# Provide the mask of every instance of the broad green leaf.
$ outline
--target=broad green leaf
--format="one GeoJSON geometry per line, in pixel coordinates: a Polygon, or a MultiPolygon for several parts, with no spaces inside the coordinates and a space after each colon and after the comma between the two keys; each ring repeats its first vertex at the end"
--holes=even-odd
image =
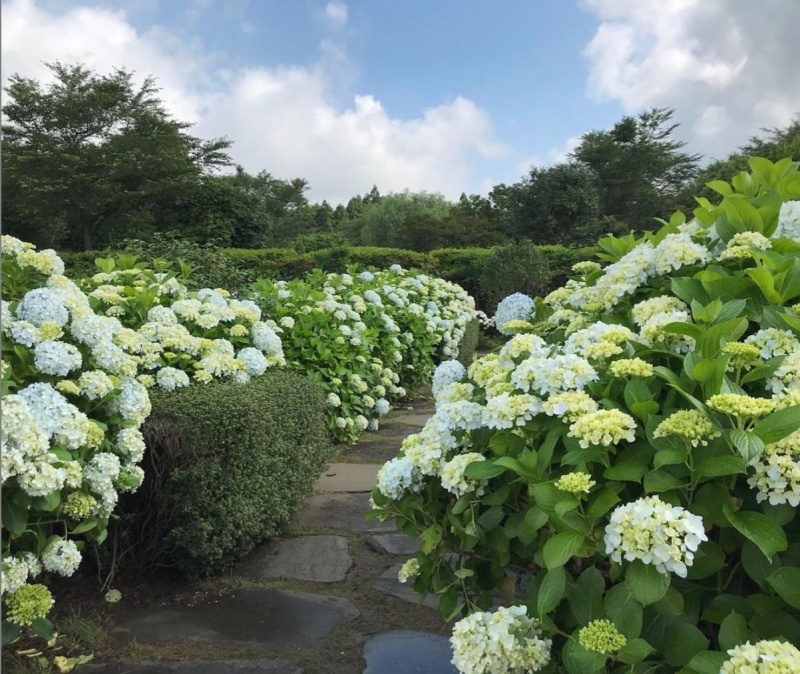
{"type": "Polygon", "coordinates": [[[660,493],[674,489],[681,488],[684,484],[684,482],[665,470],[655,470],[646,474],[644,478],[644,485],[645,493],[660,493]]]}
{"type": "Polygon", "coordinates": [[[584,571],[576,582],[570,601],[570,606],[578,623],[584,625],[603,616],[603,595],[605,591],[605,580],[597,567],[591,566],[584,571]]]}
{"type": "Polygon", "coordinates": [[[738,645],[743,644],[748,641],[749,634],[746,619],[740,614],[735,611],[731,611],[729,615],[722,621],[718,635],[719,647],[724,651],[731,649],[738,645]]]}
{"type": "Polygon", "coordinates": [[[544,544],[543,553],[545,565],[547,569],[553,569],[557,567],[562,566],[581,550],[585,542],[585,536],[578,532],[569,531],[557,534],[551,538],[544,544]]]}
{"type": "Polygon", "coordinates": [[[506,467],[498,465],[491,461],[473,461],[465,468],[465,475],[470,478],[476,480],[489,479],[497,476],[506,471],[506,467]]]}
{"type": "Polygon", "coordinates": [[[554,610],[559,604],[564,596],[566,588],[566,573],[563,567],[559,566],[548,571],[545,575],[539,588],[537,599],[537,611],[540,617],[554,610]]]}
{"type": "Polygon", "coordinates": [[[648,466],[642,463],[628,461],[615,464],[608,468],[604,472],[604,477],[609,480],[620,481],[626,481],[639,482],[648,470],[648,466]]]}
{"type": "Polygon", "coordinates": [[[643,621],[643,611],[641,605],[633,600],[626,586],[622,584],[613,587],[607,592],[604,600],[606,615],[629,640],[638,637],[641,633],[643,621]]]}
{"type": "Polygon", "coordinates": [[[763,452],[764,448],[764,441],[752,431],[746,431],[739,429],[734,429],[730,431],[730,438],[732,443],[744,460],[748,463],[763,452]]]}
{"type": "Polygon", "coordinates": [[[424,554],[428,554],[442,541],[443,532],[442,526],[435,524],[426,528],[421,535],[421,549],[424,554]]]}
{"type": "Polygon", "coordinates": [[[790,435],[800,427],[800,406],[795,406],[773,412],[756,423],[753,428],[753,432],[766,444],[772,444],[790,435]]]}
{"type": "Polygon", "coordinates": [[[587,511],[587,516],[591,519],[596,519],[601,517],[614,507],[620,500],[619,496],[614,492],[609,489],[604,488],[597,493],[590,502],[587,511]]]}
{"type": "Polygon", "coordinates": [[[711,457],[702,462],[697,468],[697,474],[701,477],[720,477],[730,475],[747,473],[747,462],[740,456],[725,455],[711,457]]]}
{"type": "Polygon", "coordinates": [[[742,511],[734,512],[727,503],[723,508],[723,512],[729,523],[761,550],[767,559],[771,559],[774,554],[786,550],[788,546],[786,536],[782,528],[770,519],[761,513],[749,511],[742,511]]]}
{"type": "Polygon", "coordinates": [[[707,651],[698,653],[692,657],[687,666],[697,674],[720,674],[724,663],[728,660],[729,656],[727,654],[713,651],[707,651]]]}
{"type": "Polygon", "coordinates": [[[625,578],[626,586],[635,600],[644,606],[652,604],[664,597],[670,585],[670,576],[659,572],[654,566],[645,564],[637,559],[627,567],[625,578]]]}
{"type": "Polygon", "coordinates": [[[636,638],[629,641],[617,654],[617,659],[621,662],[630,665],[635,665],[645,660],[649,654],[655,650],[648,642],[640,638],[636,638]]]}
{"type": "Polygon", "coordinates": [[[794,608],[800,609],[800,568],[794,567],[784,567],[779,569],[767,577],[767,581],[784,601],[794,608]]]}
{"type": "Polygon", "coordinates": [[[695,626],[687,622],[674,622],[667,627],[662,650],[665,660],[672,666],[680,666],[688,664],[694,656],[707,650],[709,642],[703,633],[695,626]]]}

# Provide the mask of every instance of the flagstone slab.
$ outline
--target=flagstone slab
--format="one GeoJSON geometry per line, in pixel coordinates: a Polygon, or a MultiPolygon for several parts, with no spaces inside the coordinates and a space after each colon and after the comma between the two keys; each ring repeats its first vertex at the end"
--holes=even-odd
{"type": "Polygon", "coordinates": [[[396,441],[391,442],[375,441],[363,441],[345,448],[342,453],[347,456],[356,457],[362,460],[369,460],[379,462],[382,464],[396,457],[400,450],[400,443],[396,441]]]}
{"type": "Polygon", "coordinates": [[[392,422],[396,424],[401,424],[407,426],[413,426],[421,429],[428,421],[432,413],[415,413],[413,414],[403,414],[393,418],[392,422]]]}
{"type": "Polygon", "coordinates": [[[327,583],[344,581],[354,562],[349,552],[347,539],[340,536],[320,535],[286,539],[271,542],[257,548],[242,564],[242,573],[247,577],[260,581],[283,580],[294,580],[327,583]]]}
{"type": "Polygon", "coordinates": [[[260,659],[252,660],[199,660],[172,662],[166,661],[139,661],[132,663],[123,662],[104,664],[90,664],[81,666],[73,670],[78,674],[167,674],[171,673],[188,674],[303,674],[303,670],[296,664],[285,660],[260,659]]]}
{"type": "Polygon", "coordinates": [[[380,522],[377,518],[368,521],[364,518],[369,509],[370,493],[330,493],[316,495],[309,498],[294,520],[295,524],[303,526],[370,532],[390,532],[396,529],[392,521],[380,522]]]}
{"type": "Polygon", "coordinates": [[[377,474],[381,466],[377,464],[339,463],[331,463],[319,478],[316,484],[317,491],[329,493],[344,492],[370,492],[377,482],[377,474]]]}
{"type": "Polygon", "coordinates": [[[446,636],[414,631],[393,631],[378,634],[370,639],[364,646],[364,658],[367,664],[363,674],[458,674],[451,662],[452,655],[450,641],[446,636]]]}
{"type": "Polygon", "coordinates": [[[418,432],[418,429],[408,425],[394,422],[390,423],[382,424],[375,433],[380,436],[400,440],[410,435],[418,432]]]}
{"type": "Polygon", "coordinates": [[[419,551],[420,545],[420,541],[407,535],[398,533],[399,534],[385,534],[372,536],[367,540],[367,544],[373,549],[378,552],[391,555],[402,555],[409,556],[414,555],[419,551]]]}
{"type": "Polygon", "coordinates": [[[397,577],[403,563],[398,563],[386,570],[373,584],[374,589],[383,593],[413,604],[420,604],[429,608],[434,609],[438,609],[438,598],[434,595],[428,595],[425,599],[421,601],[422,597],[411,588],[409,583],[400,583],[397,577]]]}
{"type": "Polygon", "coordinates": [[[268,589],[248,589],[234,592],[204,603],[191,606],[171,607],[133,613],[110,629],[111,635],[119,639],[136,640],[141,643],[190,641],[219,644],[254,644],[268,647],[282,647],[288,644],[307,643],[324,637],[335,627],[358,616],[359,612],[349,600],[331,596],[293,591],[268,589]]]}

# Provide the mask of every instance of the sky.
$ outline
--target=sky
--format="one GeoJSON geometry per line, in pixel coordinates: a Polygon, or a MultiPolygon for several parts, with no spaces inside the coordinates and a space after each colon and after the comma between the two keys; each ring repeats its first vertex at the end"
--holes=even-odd
{"type": "Polygon", "coordinates": [[[342,203],[376,185],[383,193],[408,189],[440,192],[455,200],[462,192],[486,194],[496,182],[516,182],[532,165],[543,166],[564,160],[585,131],[609,128],[622,117],[655,106],[676,108],[680,139],[707,158],[724,156],[762,128],[786,125],[800,110],[800,0],[465,0],[1,0],[1,76],[4,85],[12,73],[47,81],[46,62],[83,63],[101,73],[117,67],[156,77],[167,106],[176,118],[194,123],[193,134],[205,138],[226,137],[233,141],[230,156],[251,173],[265,170],[279,178],[303,177],[310,182],[310,199],[342,203]]]}

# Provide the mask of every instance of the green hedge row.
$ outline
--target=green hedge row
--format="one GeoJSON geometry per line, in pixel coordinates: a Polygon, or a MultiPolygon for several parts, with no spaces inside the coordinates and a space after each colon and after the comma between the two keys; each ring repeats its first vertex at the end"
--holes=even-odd
{"type": "MultiPolygon", "coordinates": [[[[483,291],[481,281],[486,261],[497,249],[485,248],[441,249],[425,253],[402,249],[373,247],[325,248],[307,253],[298,253],[290,248],[258,249],[219,249],[218,253],[225,256],[247,281],[253,281],[260,277],[285,279],[300,278],[313,269],[320,268],[327,272],[344,272],[350,264],[362,267],[387,268],[393,264],[399,264],[405,268],[414,268],[459,284],[475,297],[480,307],[492,314],[495,306],[487,306],[489,293],[483,291]]],[[[563,283],[573,264],[594,257],[597,248],[569,248],[558,245],[535,246],[550,272],[549,286],[555,287],[563,283]]],[[[89,251],[77,253],[62,253],[69,275],[76,279],[91,275],[96,271],[94,261],[96,257],[107,257],[119,251],[89,251]]],[[[204,282],[202,264],[195,275],[204,282]]],[[[208,279],[209,285],[213,285],[213,279],[208,279]]]]}
{"type": "Polygon", "coordinates": [[[307,496],[332,453],[332,443],[325,426],[325,398],[320,388],[303,376],[286,369],[276,369],[246,384],[214,383],[166,392],[151,391],[153,410],[142,430],[148,447],[144,466],[146,479],[139,491],[121,501],[117,528],[118,550],[128,550],[128,554],[117,562],[123,570],[149,571],[155,568],[174,568],[191,578],[207,576],[229,568],[262,541],[278,535],[307,496]]]}

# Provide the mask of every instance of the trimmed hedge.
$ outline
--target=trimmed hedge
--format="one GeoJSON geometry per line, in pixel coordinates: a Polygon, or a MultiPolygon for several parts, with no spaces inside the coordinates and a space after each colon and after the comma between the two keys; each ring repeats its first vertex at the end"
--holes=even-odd
{"type": "Polygon", "coordinates": [[[122,570],[146,571],[158,567],[174,568],[193,579],[224,571],[254,548],[259,542],[279,534],[308,495],[332,453],[332,444],[325,427],[325,400],[321,389],[303,376],[288,370],[274,370],[246,384],[220,383],[197,385],[169,393],[151,391],[153,410],[143,428],[148,450],[144,458],[146,479],[140,491],[122,501],[117,535],[131,550],[121,561],[122,570]]]}
{"type": "Polygon", "coordinates": [[[459,351],[457,359],[467,368],[472,362],[480,340],[481,332],[480,324],[478,320],[474,320],[467,324],[465,332],[459,345],[459,351]]]}

